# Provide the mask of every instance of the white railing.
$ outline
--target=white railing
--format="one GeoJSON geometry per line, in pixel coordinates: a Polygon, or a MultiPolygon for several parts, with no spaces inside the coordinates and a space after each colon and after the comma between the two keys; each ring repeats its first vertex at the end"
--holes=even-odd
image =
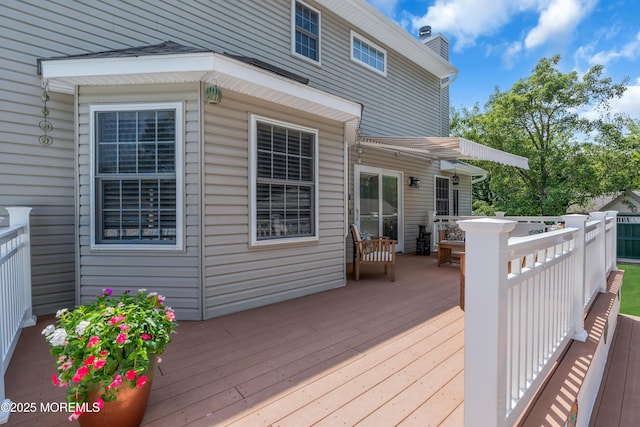
{"type": "MultiPolygon", "coordinates": [[[[516,226],[510,233],[510,237],[524,236],[543,231],[548,231],[561,226],[565,223],[562,216],[505,216],[503,212],[496,212],[496,218],[512,220],[516,222],[516,226]]],[[[437,231],[446,225],[458,224],[457,222],[463,220],[484,218],[477,216],[454,216],[432,215],[430,218],[432,226],[432,249],[437,251],[439,236],[437,231]]]]}
{"type": "Polygon", "coordinates": [[[615,212],[592,214],[590,219],[585,215],[567,215],[561,218],[565,227],[555,231],[517,237],[510,237],[518,222],[500,218],[484,218],[458,221],[459,225],[466,235],[465,312],[465,426],[513,426],[541,386],[544,379],[571,340],[585,341],[584,316],[597,293],[605,290],[607,274],[615,268],[615,212]]]}
{"type": "Polygon", "coordinates": [[[36,325],[36,318],[32,314],[31,285],[30,236],[29,215],[32,208],[24,207],[5,208],[9,213],[10,223],[9,227],[0,228],[0,405],[0,424],[6,423],[9,416],[10,401],[5,396],[4,376],[19,338],[20,332],[23,327],[36,325]]]}

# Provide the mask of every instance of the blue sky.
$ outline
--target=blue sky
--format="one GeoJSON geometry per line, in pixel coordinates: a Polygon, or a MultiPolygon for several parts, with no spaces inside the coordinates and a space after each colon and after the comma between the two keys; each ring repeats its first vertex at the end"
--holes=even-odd
{"type": "Polygon", "coordinates": [[[582,74],[595,64],[605,65],[605,74],[617,83],[629,76],[628,88],[623,98],[612,103],[613,109],[640,119],[640,0],[367,0],[372,4],[415,36],[421,26],[431,25],[433,34],[441,33],[450,41],[450,62],[460,70],[458,78],[451,86],[451,106],[459,109],[464,106],[471,107],[477,102],[482,108],[497,85],[503,91],[510,89],[517,80],[530,76],[533,68],[540,58],[561,54],[560,70],[564,72],[575,71],[582,74]]]}

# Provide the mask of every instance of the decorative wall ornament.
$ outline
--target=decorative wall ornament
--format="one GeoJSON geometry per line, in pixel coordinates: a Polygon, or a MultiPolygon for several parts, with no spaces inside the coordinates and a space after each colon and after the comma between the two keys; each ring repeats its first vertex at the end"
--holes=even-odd
{"type": "Polygon", "coordinates": [[[637,208],[636,206],[631,200],[627,199],[623,199],[622,202],[624,204],[633,212],[637,212],[637,208]]]}
{"type": "Polygon", "coordinates": [[[41,97],[43,104],[42,113],[44,118],[39,123],[39,128],[45,133],[39,137],[40,144],[47,146],[52,145],[54,139],[47,133],[53,130],[53,126],[48,118],[50,112],[47,106],[47,102],[50,100],[50,96],[48,93],[48,85],[45,81],[43,84],[43,91],[41,97]]]}
{"type": "Polygon", "coordinates": [[[218,86],[217,82],[211,85],[206,85],[204,92],[204,96],[207,103],[212,104],[220,104],[222,97],[222,89],[218,86]]]}

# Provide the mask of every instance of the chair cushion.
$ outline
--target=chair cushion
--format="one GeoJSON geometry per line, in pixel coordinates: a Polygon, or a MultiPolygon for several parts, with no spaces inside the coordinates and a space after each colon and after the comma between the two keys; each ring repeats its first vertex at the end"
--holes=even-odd
{"type": "Polygon", "coordinates": [[[447,225],[449,224],[445,225],[445,239],[448,240],[464,240],[464,232],[456,225],[447,225]]]}
{"type": "Polygon", "coordinates": [[[388,252],[378,251],[374,251],[376,252],[367,252],[362,255],[361,259],[364,261],[375,261],[373,260],[382,261],[392,261],[393,255],[392,253],[388,252]]]}

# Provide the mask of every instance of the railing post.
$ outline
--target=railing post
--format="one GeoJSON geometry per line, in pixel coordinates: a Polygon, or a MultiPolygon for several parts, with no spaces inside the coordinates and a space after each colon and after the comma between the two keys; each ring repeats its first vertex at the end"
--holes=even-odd
{"type": "Polygon", "coordinates": [[[465,427],[504,426],[506,422],[507,404],[506,400],[507,374],[506,349],[507,331],[507,301],[506,294],[508,270],[507,252],[508,234],[515,226],[515,222],[501,219],[483,218],[484,219],[458,221],[460,228],[465,231],[466,270],[465,303],[465,349],[464,408],[465,427]]]}
{"type": "Polygon", "coordinates": [[[573,261],[574,269],[574,281],[572,293],[573,297],[572,303],[573,307],[572,313],[574,329],[573,339],[584,342],[588,339],[588,333],[584,327],[584,313],[586,277],[585,271],[586,267],[586,234],[585,230],[588,217],[587,215],[572,214],[562,216],[566,227],[577,228],[578,230],[575,242],[573,261]]]}
{"type": "MultiPolygon", "coordinates": [[[[606,250],[610,255],[610,264],[606,271],[618,271],[617,264],[617,219],[618,211],[605,211],[605,218],[609,217],[612,221],[611,234],[610,239],[610,243],[606,250]]],[[[606,226],[606,219],[605,221],[605,228],[606,226]]],[[[605,232],[606,234],[606,227],[605,232]]]]}
{"type": "Polygon", "coordinates": [[[26,311],[22,321],[21,327],[35,326],[36,322],[36,318],[32,313],[32,292],[31,269],[31,253],[30,249],[31,245],[30,230],[30,217],[31,207],[7,207],[6,209],[9,215],[10,226],[16,226],[20,225],[24,226],[23,243],[23,264],[21,268],[24,273],[23,282],[23,296],[26,307],[26,311]]]}
{"type": "Polygon", "coordinates": [[[598,279],[599,285],[597,289],[602,293],[606,292],[606,288],[608,265],[609,262],[607,252],[609,249],[606,243],[607,239],[606,232],[606,212],[593,212],[589,214],[594,220],[598,220],[600,223],[599,227],[602,231],[602,235],[600,239],[597,240],[597,253],[601,255],[597,258],[602,260],[603,268],[598,270],[603,273],[598,279]]]}

